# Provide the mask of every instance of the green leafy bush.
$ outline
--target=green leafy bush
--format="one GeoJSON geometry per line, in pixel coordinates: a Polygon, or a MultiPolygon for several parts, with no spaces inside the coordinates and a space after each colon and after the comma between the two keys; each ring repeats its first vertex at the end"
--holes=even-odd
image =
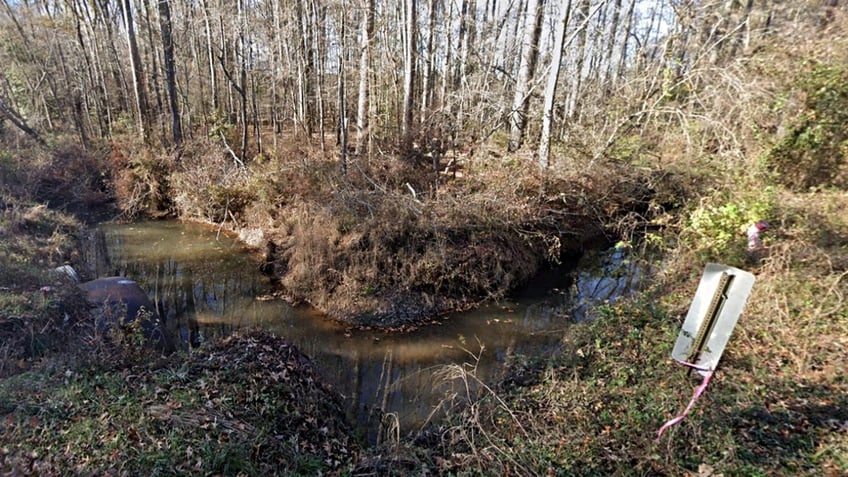
{"type": "Polygon", "coordinates": [[[845,188],[848,184],[848,129],[844,128],[848,120],[848,68],[842,65],[816,65],[810,74],[795,83],[805,97],[803,107],[793,126],[770,151],[767,159],[773,170],[779,174],[778,181],[796,190],[804,190],[816,187],[834,187],[845,188]]]}
{"type": "Polygon", "coordinates": [[[773,187],[769,186],[759,190],[746,188],[746,194],[735,197],[716,196],[703,201],[688,215],[682,237],[687,244],[694,247],[705,259],[721,259],[725,262],[733,262],[742,258],[746,247],[745,229],[751,224],[759,220],[767,219],[773,213],[775,200],[773,187]]]}

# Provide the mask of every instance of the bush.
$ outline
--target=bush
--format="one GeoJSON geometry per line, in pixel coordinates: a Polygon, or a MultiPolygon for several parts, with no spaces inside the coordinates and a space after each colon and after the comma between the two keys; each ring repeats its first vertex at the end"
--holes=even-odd
{"type": "Polygon", "coordinates": [[[237,220],[242,213],[255,199],[255,193],[252,189],[246,169],[225,156],[221,153],[201,144],[184,156],[178,170],[169,177],[175,193],[173,201],[180,216],[191,217],[211,222],[220,222],[233,218],[237,220]]]}
{"type": "Polygon", "coordinates": [[[112,151],[112,179],[119,208],[126,216],[131,218],[140,215],[158,215],[169,210],[170,206],[170,198],[168,175],[175,165],[172,157],[162,154],[157,155],[139,145],[138,150],[134,144],[114,144],[112,151]]]}
{"type": "Polygon", "coordinates": [[[759,220],[767,219],[772,215],[775,205],[774,188],[769,185],[762,189],[751,187],[744,187],[744,192],[734,196],[726,193],[704,198],[688,215],[681,235],[685,243],[696,250],[697,254],[706,260],[721,260],[730,264],[740,265],[744,259],[746,248],[746,230],[749,225],[759,220]]]}
{"type": "Polygon", "coordinates": [[[848,164],[845,159],[848,154],[848,132],[844,126],[848,121],[848,68],[841,65],[816,65],[810,74],[797,82],[796,86],[804,96],[804,105],[795,123],[788,132],[770,151],[768,160],[774,170],[779,173],[781,182],[796,190],[805,190],[815,187],[848,187],[848,164]]]}

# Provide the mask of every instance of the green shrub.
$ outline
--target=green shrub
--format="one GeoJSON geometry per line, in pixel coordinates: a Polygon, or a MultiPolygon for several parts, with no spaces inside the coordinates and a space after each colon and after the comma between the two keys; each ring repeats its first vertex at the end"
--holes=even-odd
{"type": "Polygon", "coordinates": [[[848,153],[848,130],[844,127],[848,120],[848,69],[844,66],[816,65],[810,74],[797,82],[796,86],[804,96],[803,108],[793,126],[770,151],[767,159],[773,170],[779,174],[778,181],[796,190],[804,190],[815,187],[839,187],[844,189],[848,184],[846,157],[848,153]]]}
{"type": "Polygon", "coordinates": [[[740,261],[744,256],[747,240],[745,231],[749,225],[759,220],[767,219],[773,213],[775,202],[774,187],[768,186],[760,190],[753,187],[734,197],[728,197],[724,194],[706,198],[688,214],[681,238],[686,244],[695,248],[704,259],[720,259],[731,264],[740,261]]]}

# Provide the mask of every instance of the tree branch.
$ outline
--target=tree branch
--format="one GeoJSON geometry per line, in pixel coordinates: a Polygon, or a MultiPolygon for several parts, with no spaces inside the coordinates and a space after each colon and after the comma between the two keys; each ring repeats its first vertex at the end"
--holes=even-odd
{"type": "Polygon", "coordinates": [[[45,143],[39,134],[35,130],[28,126],[23,118],[19,114],[6,104],[6,98],[0,96],[0,114],[6,118],[21,130],[41,145],[45,145],[45,143]]]}

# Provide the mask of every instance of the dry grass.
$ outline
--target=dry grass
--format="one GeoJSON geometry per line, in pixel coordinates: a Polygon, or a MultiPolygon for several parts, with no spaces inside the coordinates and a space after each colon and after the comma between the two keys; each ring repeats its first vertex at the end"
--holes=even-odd
{"type": "Polygon", "coordinates": [[[341,175],[336,160],[304,149],[299,157],[262,157],[242,167],[220,154],[183,158],[181,169],[170,178],[176,194],[175,203],[182,215],[242,230],[260,229],[276,253],[275,273],[291,300],[308,302],[337,319],[360,325],[400,326],[434,318],[447,311],[463,309],[487,299],[500,298],[527,281],[546,261],[556,261],[564,253],[581,248],[586,242],[631,231],[650,214],[651,186],[663,180],[646,180],[650,172],[598,162],[594,169],[543,178],[531,162],[500,158],[485,150],[479,157],[458,156],[453,159],[462,174],[436,174],[429,164],[389,157],[377,159],[352,158],[347,176],[341,175]]]}

